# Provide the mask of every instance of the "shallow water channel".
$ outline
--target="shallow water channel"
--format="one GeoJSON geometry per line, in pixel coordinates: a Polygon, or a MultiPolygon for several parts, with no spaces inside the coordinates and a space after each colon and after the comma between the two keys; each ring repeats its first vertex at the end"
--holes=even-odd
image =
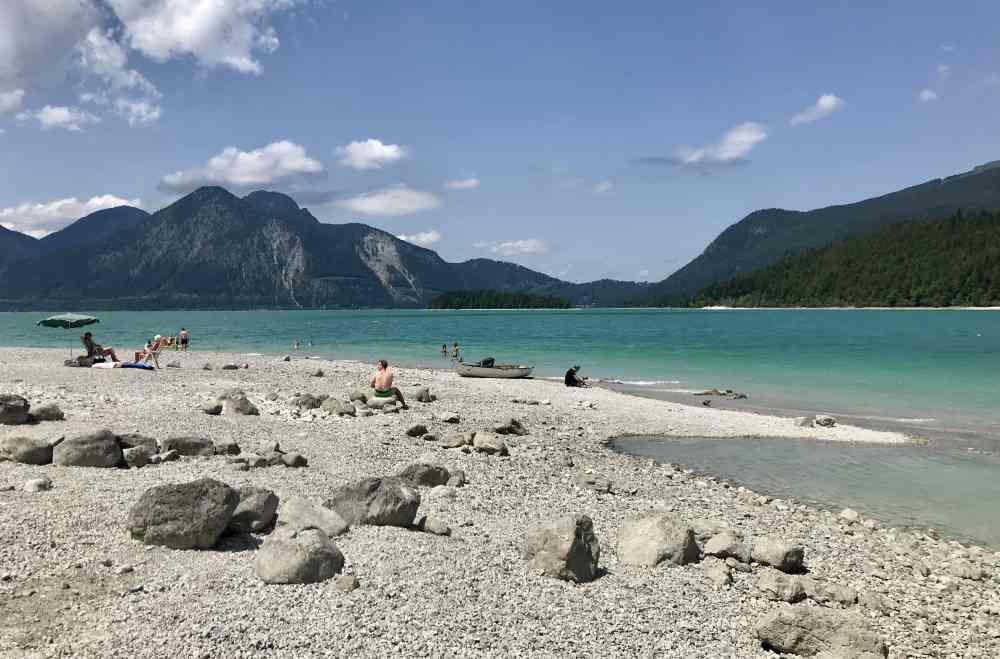
{"type": "Polygon", "coordinates": [[[613,446],[621,452],[653,458],[659,462],[681,464],[700,473],[711,474],[764,494],[830,509],[849,507],[889,525],[903,527],[934,528],[945,535],[996,549],[1000,547],[1000,458],[971,452],[960,447],[907,445],[903,446],[868,445],[789,439],[699,439],[626,438],[617,440],[613,446]]]}

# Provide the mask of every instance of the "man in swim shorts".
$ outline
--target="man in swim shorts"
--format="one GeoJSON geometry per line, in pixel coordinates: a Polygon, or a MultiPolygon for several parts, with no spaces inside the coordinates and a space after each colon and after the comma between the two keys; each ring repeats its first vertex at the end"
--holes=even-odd
{"type": "Polygon", "coordinates": [[[389,368],[386,360],[380,359],[377,363],[377,368],[376,373],[371,382],[371,385],[374,390],[374,396],[378,398],[388,398],[395,397],[402,405],[404,409],[408,409],[408,405],[406,404],[402,393],[393,383],[393,373],[389,368]]]}

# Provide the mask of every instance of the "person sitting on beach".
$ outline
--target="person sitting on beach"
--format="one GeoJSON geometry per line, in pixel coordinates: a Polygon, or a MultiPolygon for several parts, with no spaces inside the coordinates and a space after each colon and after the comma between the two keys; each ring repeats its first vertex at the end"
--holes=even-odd
{"type": "Polygon", "coordinates": [[[180,351],[186,352],[188,348],[189,342],[189,332],[183,326],[178,334],[179,346],[180,351]]]}
{"type": "Polygon", "coordinates": [[[387,360],[381,359],[377,362],[377,370],[370,384],[374,390],[374,396],[378,398],[386,398],[395,397],[402,405],[403,409],[408,409],[408,405],[406,404],[402,393],[393,383],[393,373],[388,367],[387,360]]]}
{"type": "Polygon", "coordinates": [[[114,363],[119,361],[113,349],[109,348],[105,348],[101,345],[93,341],[92,333],[88,331],[81,336],[81,341],[86,351],[86,357],[93,359],[102,359],[109,356],[114,363]]]}
{"type": "Polygon", "coordinates": [[[566,372],[564,381],[567,387],[588,387],[587,378],[581,378],[578,374],[580,367],[579,365],[575,365],[566,372]]]}

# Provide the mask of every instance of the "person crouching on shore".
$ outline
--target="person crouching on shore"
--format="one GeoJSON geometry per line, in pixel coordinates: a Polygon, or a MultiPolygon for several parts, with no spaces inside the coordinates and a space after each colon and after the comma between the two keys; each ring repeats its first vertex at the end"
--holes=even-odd
{"type": "Polygon", "coordinates": [[[394,376],[392,372],[388,367],[387,360],[381,359],[377,363],[377,370],[371,382],[375,397],[380,398],[384,398],[395,397],[402,405],[403,409],[408,409],[408,405],[406,404],[402,393],[393,383],[394,376]]]}

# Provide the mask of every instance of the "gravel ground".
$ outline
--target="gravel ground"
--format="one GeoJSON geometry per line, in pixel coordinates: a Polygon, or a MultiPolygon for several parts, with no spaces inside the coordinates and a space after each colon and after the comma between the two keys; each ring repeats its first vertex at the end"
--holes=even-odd
{"type": "Polygon", "coordinates": [[[0,349],[0,393],[22,394],[34,405],[57,402],[68,419],[31,426],[0,426],[0,437],[24,435],[50,439],[104,428],[164,438],[185,433],[238,442],[244,451],[260,450],[271,441],[309,458],[308,468],[238,471],[223,458],[189,458],[130,471],[0,463],[0,505],[0,656],[154,657],[367,656],[570,656],[764,657],[753,625],[776,605],[755,589],[753,575],[735,572],[733,586],[719,588],[706,577],[700,564],[649,569],[621,565],[616,554],[617,531],[624,518],[645,511],[670,510],[682,519],[714,519],[752,539],[772,535],[804,546],[811,577],[856,588],[863,602],[855,607],[890,644],[890,657],[1000,657],[1000,555],[915,533],[840,523],[835,515],[787,501],[771,501],[676,467],[615,453],[607,448],[608,439],[625,434],[725,437],[811,437],[848,441],[904,441],[900,435],[846,427],[798,429],[790,419],[677,405],[599,389],[573,390],[547,381],[462,380],[448,372],[408,369],[396,372],[403,393],[428,385],[439,401],[398,413],[351,419],[293,411],[288,399],[296,393],[328,394],[344,400],[350,390],[366,385],[372,368],[358,363],[199,353],[179,354],[182,368],[156,372],[64,368],[59,350],[0,349]],[[148,487],[209,476],[232,485],[269,487],[283,499],[297,495],[321,501],[336,487],[357,478],[392,474],[429,451],[446,467],[463,469],[469,481],[452,500],[424,497],[419,511],[442,519],[454,529],[451,538],[390,527],[358,527],[336,540],[361,588],[344,594],[331,582],[271,587],[255,578],[252,561],[261,536],[228,539],[213,551],[174,551],[130,540],[124,524],[130,507],[148,487]],[[577,513],[590,515],[601,544],[601,578],[582,586],[528,574],[521,554],[525,528],[534,522],[577,513]],[[509,438],[509,458],[464,453],[404,434],[415,423],[425,423],[432,433],[486,429],[515,417],[531,434],[509,438]],[[200,405],[234,386],[243,388],[262,413],[259,417],[205,415],[200,405]],[[948,566],[962,559],[985,567],[986,578],[976,581],[948,576],[948,566]],[[614,494],[591,491],[579,479],[597,474],[612,480],[614,494]],[[44,474],[54,482],[52,491],[27,494],[20,485],[44,474]],[[432,414],[448,410],[461,416],[458,426],[432,421],[432,414]],[[249,363],[249,370],[220,371],[226,362],[249,363]],[[547,406],[513,403],[513,398],[551,401],[547,406]],[[917,576],[922,563],[931,569],[930,577],[917,576]]]}

